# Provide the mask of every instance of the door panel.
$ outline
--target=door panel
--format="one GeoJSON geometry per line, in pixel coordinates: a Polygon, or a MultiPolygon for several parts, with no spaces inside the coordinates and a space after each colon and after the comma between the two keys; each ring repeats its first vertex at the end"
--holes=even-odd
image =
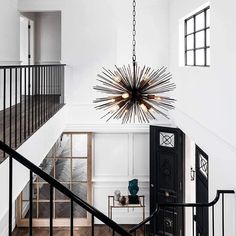
{"type": "MultiPolygon", "coordinates": [[[[197,146],[196,147],[196,202],[199,203],[205,203],[209,201],[208,196],[208,155],[204,152],[197,146]]],[[[208,208],[196,208],[196,226],[197,236],[208,236],[209,234],[208,223],[209,225],[209,218],[208,220],[209,215],[208,208]]]]}
{"type": "MultiPolygon", "coordinates": [[[[150,212],[152,213],[156,208],[157,203],[182,202],[184,194],[183,192],[184,160],[184,135],[181,129],[165,127],[151,126],[150,129],[150,212]]],[[[175,210],[166,208],[161,210],[156,221],[151,222],[151,229],[156,229],[156,233],[159,235],[184,235],[183,228],[183,212],[176,209],[175,210]]]]}

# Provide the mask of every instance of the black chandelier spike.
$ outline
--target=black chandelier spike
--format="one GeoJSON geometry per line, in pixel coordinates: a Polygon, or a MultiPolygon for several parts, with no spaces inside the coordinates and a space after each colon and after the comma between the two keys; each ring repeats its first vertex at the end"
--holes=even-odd
{"type": "Polygon", "coordinates": [[[153,70],[149,67],[145,66],[141,67],[137,65],[135,48],[136,46],[136,9],[135,11],[136,4],[135,0],[133,0],[133,33],[132,31],[133,39],[133,57],[132,55],[133,62],[133,66],[128,65],[128,66],[119,67],[115,66],[115,71],[104,68],[101,74],[98,74],[98,80],[101,84],[94,87],[94,89],[103,93],[107,94],[107,96],[102,98],[97,98],[93,103],[100,103],[94,108],[99,109],[103,109],[107,113],[102,117],[108,116],[107,122],[111,119],[122,119],[122,123],[136,122],[136,120],[141,123],[149,123],[149,120],[156,119],[155,113],[168,118],[166,114],[167,111],[174,108],[173,103],[174,105],[175,100],[163,94],[174,90],[176,86],[171,82],[172,76],[171,74],[167,72],[167,68],[163,67],[157,70],[153,70]]]}

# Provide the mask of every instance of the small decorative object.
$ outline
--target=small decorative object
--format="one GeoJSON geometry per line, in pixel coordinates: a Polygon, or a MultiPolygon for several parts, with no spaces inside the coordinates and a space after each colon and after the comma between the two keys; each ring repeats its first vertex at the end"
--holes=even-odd
{"type": "Polygon", "coordinates": [[[131,195],[128,196],[129,200],[129,204],[139,204],[139,199],[137,195],[137,194],[139,190],[138,183],[138,179],[131,179],[133,180],[129,181],[129,185],[128,188],[131,195]]]}
{"type": "Polygon", "coordinates": [[[100,103],[94,108],[98,109],[102,109],[106,111],[105,115],[102,117],[108,116],[107,122],[111,119],[122,119],[122,123],[128,123],[132,122],[147,123],[152,119],[156,119],[155,113],[168,118],[166,112],[169,110],[174,108],[173,104],[176,100],[162,94],[168,93],[176,88],[175,84],[171,82],[172,75],[166,71],[167,67],[163,67],[157,70],[154,70],[147,66],[141,67],[137,65],[136,58],[136,1],[133,0],[133,20],[132,24],[133,28],[132,35],[132,44],[133,48],[132,61],[133,66],[128,65],[128,66],[119,67],[115,66],[116,70],[112,70],[104,68],[101,74],[98,74],[99,79],[97,79],[101,84],[94,87],[94,89],[108,95],[106,97],[98,98],[93,103],[100,103]]]}
{"type": "Polygon", "coordinates": [[[121,196],[119,199],[119,203],[120,201],[121,205],[125,205],[126,204],[126,200],[125,196],[121,196]]]}
{"type": "Polygon", "coordinates": [[[121,192],[119,190],[115,190],[114,193],[114,199],[115,201],[119,201],[120,195],[121,197],[121,192]]]}

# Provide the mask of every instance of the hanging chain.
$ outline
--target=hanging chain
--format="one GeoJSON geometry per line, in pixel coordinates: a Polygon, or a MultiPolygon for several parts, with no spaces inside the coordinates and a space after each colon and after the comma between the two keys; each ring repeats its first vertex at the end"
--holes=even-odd
{"type": "Polygon", "coordinates": [[[136,60],[136,0],[133,0],[133,21],[132,23],[133,29],[132,33],[133,37],[132,46],[133,44],[133,54],[132,58],[134,63],[136,60]]]}

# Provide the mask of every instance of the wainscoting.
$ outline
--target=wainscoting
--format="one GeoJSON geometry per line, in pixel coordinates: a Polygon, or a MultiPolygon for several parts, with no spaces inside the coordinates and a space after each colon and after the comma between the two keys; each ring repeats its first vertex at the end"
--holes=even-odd
{"type": "MultiPolygon", "coordinates": [[[[134,178],[139,179],[139,195],[145,195],[145,204],[146,208],[145,215],[149,216],[149,133],[145,133],[93,133],[93,153],[92,182],[93,190],[92,188],[93,203],[95,207],[107,215],[108,215],[108,202],[107,195],[114,195],[114,190],[120,190],[122,195],[129,195],[128,186],[128,181],[134,178]]],[[[115,209],[113,213],[113,219],[120,224],[134,224],[139,223],[142,219],[142,209],[115,209]]]]}

